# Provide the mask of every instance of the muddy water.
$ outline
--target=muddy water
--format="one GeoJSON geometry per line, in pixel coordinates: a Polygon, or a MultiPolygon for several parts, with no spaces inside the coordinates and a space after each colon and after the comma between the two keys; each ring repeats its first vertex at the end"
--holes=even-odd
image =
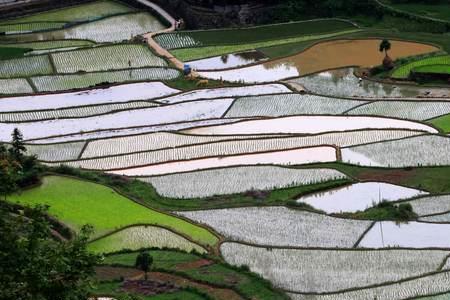
{"type": "Polygon", "coordinates": [[[361,211],[373,206],[381,201],[395,201],[399,200],[427,194],[428,193],[413,189],[395,185],[375,182],[367,182],[365,183],[359,183],[325,192],[314,194],[297,199],[297,202],[307,203],[317,209],[323,210],[327,213],[352,212],[361,211]]]}
{"type": "Polygon", "coordinates": [[[308,90],[314,93],[339,97],[347,97],[382,98],[388,97],[391,98],[413,98],[420,97],[421,101],[425,97],[433,98],[440,97],[450,97],[450,89],[427,88],[411,85],[403,85],[382,83],[365,80],[361,82],[354,74],[355,68],[344,68],[328,71],[291,80],[289,82],[300,84],[308,90]]]}
{"type": "MultiPolygon", "coordinates": [[[[282,65],[290,64],[298,70],[299,74],[304,75],[314,73],[325,70],[349,66],[373,67],[381,64],[385,54],[379,51],[379,45],[382,40],[374,39],[368,40],[339,40],[320,43],[297,55],[265,63],[264,67],[273,68],[281,64],[282,65]]],[[[394,60],[398,58],[411,56],[438,51],[439,49],[433,46],[411,42],[397,41],[391,41],[391,49],[388,54],[394,60]]]]}
{"type": "Polygon", "coordinates": [[[204,59],[187,62],[193,69],[202,70],[218,70],[236,67],[243,66],[269,59],[262,52],[254,50],[251,51],[243,52],[231,54],[227,54],[220,56],[213,57],[204,59]]]}

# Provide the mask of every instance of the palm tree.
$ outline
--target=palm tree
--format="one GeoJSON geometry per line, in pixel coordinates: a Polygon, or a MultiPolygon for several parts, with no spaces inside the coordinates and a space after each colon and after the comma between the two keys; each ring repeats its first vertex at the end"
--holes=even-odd
{"type": "Polygon", "coordinates": [[[391,44],[388,39],[383,39],[381,43],[380,42],[379,51],[381,52],[385,51],[385,56],[388,56],[387,51],[389,51],[391,48],[391,44]]]}

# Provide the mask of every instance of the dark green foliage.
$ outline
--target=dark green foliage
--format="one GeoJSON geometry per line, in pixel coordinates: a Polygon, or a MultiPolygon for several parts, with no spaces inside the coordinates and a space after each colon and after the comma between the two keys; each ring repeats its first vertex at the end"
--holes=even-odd
{"type": "Polygon", "coordinates": [[[384,51],[386,56],[387,56],[387,50],[388,52],[391,48],[391,44],[388,39],[383,39],[381,43],[380,42],[379,51],[382,52],[384,51]]]}
{"type": "Polygon", "coordinates": [[[23,48],[5,47],[0,47],[0,60],[3,60],[17,58],[23,57],[26,52],[32,51],[32,49],[23,48]]]}
{"type": "Polygon", "coordinates": [[[45,216],[45,209],[41,207],[34,209],[29,209],[27,215],[12,214],[6,205],[0,205],[0,299],[43,300],[71,300],[88,299],[88,290],[90,278],[94,273],[94,266],[98,261],[98,257],[88,252],[86,248],[89,236],[92,231],[91,227],[84,227],[79,236],[70,241],[62,242],[51,238],[52,234],[45,216]]]}
{"type": "Polygon", "coordinates": [[[375,220],[379,221],[384,220],[398,221],[402,222],[409,221],[417,219],[417,214],[414,213],[412,206],[408,203],[402,203],[398,205],[392,203],[387,201],[382,201],[377,205],[362,212],[350,213],[336,214],[336,215],[345,217],[350,218],[375,220]]]}
{"type": "Polygon", "coordinates": [[[145,280],[147,280],[147,274],[150,270],[153,262],[153,258],[150,255],[148,251],[142,251],[136,258],[135,267],[145,272],[145,280]]]}

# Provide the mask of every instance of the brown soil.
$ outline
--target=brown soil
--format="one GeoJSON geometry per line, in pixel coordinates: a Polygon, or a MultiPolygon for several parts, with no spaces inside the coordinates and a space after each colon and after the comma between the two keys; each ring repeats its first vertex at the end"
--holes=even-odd
{"type": "Polygon", "coordinates": [[[154,276],[149,276],[148,280],[128,280],[124,281],[121,287],[121,290],[127,292],[135,293],[147,296],[156,295],[166,293],[172,293],[181,289],[170,282],[157,280],[154,276]]]}
{"type": "Polygon", "coordinates": [[[97,266],[99,267],[95,267],[96,277],[98,280],[103,281],[119,280],[123,278],[124,279],[137,279],[143,276],[144,273],[142,271],[132,268],[117,267],[101,266],[97,266]]]}
{"type": "Polygon", "coordinates": [[[222,300],[242,300],[243,298],[238,294],[231,289],[217,288],[208,285],[195,282],[189,280],[183,277],[165,273],[153,272],[149,274],[149,278],[155,279],[157,280],[166,282],[177,286],[184,287],[190,286],[198,289],[206,293],[215,299],[222,300]]]}
{"type": "MultiPolygon", "coordinates": [[[[384,58],[384,53],[378,51],[381,40],[375,39],[369,39],[367,40],[339,40],[320,43],[311,47],[305,51],[294,56],[273,61],[263,64],[268,68],[272,68],[282,64],[287,64],[294,65],[298,70],[299,74],[303,75],[331,69],[349,66],[374,67],[381,64],[384,58]]],[[[437,47],[418,43],[402,41],[391,41],[391,50],[388,52],[390,57],[394,60],[401,57],[405,57],[434,52],[439,50],[437,47]]]]}
{"type": "Polygon", "coordinates": [[[401,185],[402,183],[415,176],[415,170],[380,170],[378,171],[372,171],[362,172],[356,176],[360,181],[379,181],[386,182],[394,184],[398,184],[401,185]]]}
{"type": "Polygon", "coordinates": [[[196,261],[191,262],[183,263],[176,266],[176,270],[181,271],[195,269],[211,265],[215,262],[205,259],[201,259],[196,261]]]}

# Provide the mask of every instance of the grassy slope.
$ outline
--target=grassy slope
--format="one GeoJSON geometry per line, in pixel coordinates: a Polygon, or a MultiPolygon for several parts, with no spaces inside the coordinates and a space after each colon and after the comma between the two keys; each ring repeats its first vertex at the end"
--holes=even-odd
{"type": "Polygon", "coordinates": [[[185,34],[200,42],[203,46],[220,45],[229,45],[247,43],[252,43],[272,40],[277,39],[283,39],[305,35],[310,35],[342,31],[355,29],[355,26],[350,23],[336,20],[320,20],[322,21],[301,22],[297,22],[274,25],[262,26],[248,28],[238,29],[212,30],[206,31],[189,31],[185,33],[177,33],[180,34],[185,34]]]}
{"type": "Polygon", "coordinates": [[[432,73],[446,74],[450,74],[450,64],[445,65],[443,64],[435,64],[437,65],[432,65],[422,66],[415,68],[414,69],[415,72],[432,73]]]}
{"type": "Polygon", "coordinates": [[[450,115],[448,114],[443,116],[442,116],[429,120],[428,123],[429,123],[436,127],[445,133],[450,133],[450,115]]]}
{"type": "Polygon", "coordinates": [[[132,224],[143,223],[154,224],[174,229],[176,231],[190,237],[194,240],[204,245],[213,245],[217,242],[217,238],[205,229],[189,223],[180,219],[146,208],[118,194],[111,189],[101,185],[69,178],[54,176],[44,177],[42,186],[25,191],[22,194],[9,196],[8,200],[27,205],[33,205],[42,204],[50,206],[49,212],[64,222],[76,229],[85,224],[90,224],[94,226],[97,235],[111,231],[132,224]]]}
{"type": "MultiPolygon", "coordinates": [[[[188,269],[181,271],[177,268],[177,265],[190,262],[201,259],[201,257],[191,254],[169,251],[152,250],[150,253],[154,260],[153,269],[170,273],[173,272],[192,279],[218,286],[225,286],[234,290],[245,296],[248,299],[273,300],[280,299],[286,299],[284,295],[272,289],[267,282],[257,277],[250,273],[238,271],[222,263],[217,263],[199,268],[188,269]]],[[[107,264],[115,264],[133,267],[137,253],[128,253],[109,256],[106,257],[104,263],[107,264]]]]}
{"type": "Polygon", "coordinates": [[[399,67],[393,71],[392,76],[392,77],[397,78],[407,78],[409,75],[412,69],[422,66],[435,65],[437,64],[448,65],[448,70],[450,70],[450,55],[445,55],[443,56],[439,56],[431,57],[415,61],[399,67]]]}

